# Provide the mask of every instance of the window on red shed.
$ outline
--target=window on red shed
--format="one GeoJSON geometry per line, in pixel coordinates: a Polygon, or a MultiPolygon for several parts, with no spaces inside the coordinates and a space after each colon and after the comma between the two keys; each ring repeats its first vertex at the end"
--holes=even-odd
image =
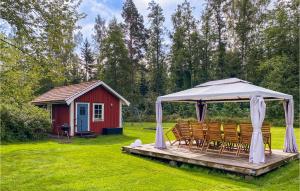
{"type": "Polygon", "coordinates": [[[94,103],[93,106],[93,120],[96,121],[103,121],[104,119],[104,104],[102,103],[94,103]]]}

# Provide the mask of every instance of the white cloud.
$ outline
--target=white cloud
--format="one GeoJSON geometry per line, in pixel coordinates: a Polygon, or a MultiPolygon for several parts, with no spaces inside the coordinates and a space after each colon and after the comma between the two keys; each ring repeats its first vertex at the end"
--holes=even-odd
{"type": "Polygon", "coordinates": [[[99,14],[106,20],[108,21],[114,17],[118,18],[116,19],[120,21],[121,21],[121,10],[112,9],[105,4],[106,0],[102,2],[98,2],[95,0],[84,0],[80,6],[80,11],[85,13],[86,17],[78,22],[78,25],[82,27],[81,31],[83,35],[84,39],[85,38],[91,39],[91,35],[95,32],[93,28],[96,16],[99,14]]]}
{"type": "MultiPolygon", "coordinates": [[[[120,4],[117,8],[110,5],[108,0],[84,0],[80,6],[80,11],[85,13],[86,17],[77,23],[82,27],[81,31],[83,35],[83,38],[87,38],[92,41],[91,36],[94,32],[93,26],[95,21],[95,17],[99,14],[108,21],[115,17],[116,17],[119,22],[123,21],[121,15],[122,9],[121,11],[122,5],[125,0],[120,1],[121,6],[120,4]]],[[[165,18],[165,26],[170,32],[172,29],[171,15],[175,12],[177,5],[185,1],[183,0],[154,0],[162,7],[165,18]]],[[[148,13],[149,15],[148,7],[148,3],[152,0],[133,0],[140,14],[142,14],[144,18],[145,25],[148,26],[147,18],[148,13]]],[[[193,8],[194,6],[193,14],[196,19],[200,19],[201,12],[204,8],[204,0],[189,0],[193,8]]],[[[168,39],[165,41],[169,42],[168,39]]]]}

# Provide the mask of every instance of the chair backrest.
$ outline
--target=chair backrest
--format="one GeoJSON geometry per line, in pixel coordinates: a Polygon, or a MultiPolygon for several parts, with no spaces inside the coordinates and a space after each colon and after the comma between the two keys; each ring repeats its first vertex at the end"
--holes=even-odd
{"type": "Polygon", "coordinates": [[[223,124],[224,135],[224,139],[225,141],[234,142],[238,142],[239,140],[237,129],[237,124],[231,123],[226,123],[228,124],[223,124]]]}
{"type": "Polygon", "coordinates": [[[203,122],[201,123],[203,128],[203,129],[207,130],[208,128],[208,127],[207,123],[203,122]]]}
{"type": "Polygon", "coordinates": [[[252,124],[250,123],[242,123],[238,126],[240,127],[240,131],[241,135],[247,134],[251,133],[252,135],[253,129],[252,124]]]}
{"type": "Polygon", "coordinates": [[[261,131],[262,129],[262,133],[270,133],[271,124],[267,123],[263,123],[262,127],[261,131]]]}
{"type": "Polygon", "coordinates": [[[180,133],[181,137],[186,138],[192,137],[191,136],[191,132],[189,124],[186,122],[181,122],[183,123],[178,123],[178,129],[180,133]]]}
{"type": "Polygon", "coordinates": [[[209,139],[209,140],[214,141],[222,141],[221,126],[222,125],[218,122],[211,122],[207,124],[208,128],[207,134],[209,139]]]}
{"type": "Polygon", "coordinates": [[[192,131],[192,135],[194,139],[204,139],[204,137],[203,124],[198,122],[190,122],[190,126],[192,131]]]}
{"type": "Polygon", "coordinates": [[[178,124],[177,124],[172,128],[172,132],[174,136],[176,139],[177,140],[179,140],[181,135],[180,136],[180,131],[178,129],[178,124]]]}
{"type": "Polygon", "coordinates": [[[245,143],[250,144],[251,142],[253,128],[251,123],[242,123],[239,125],[240,129],[240,139],[241,143],[245,143]]]}

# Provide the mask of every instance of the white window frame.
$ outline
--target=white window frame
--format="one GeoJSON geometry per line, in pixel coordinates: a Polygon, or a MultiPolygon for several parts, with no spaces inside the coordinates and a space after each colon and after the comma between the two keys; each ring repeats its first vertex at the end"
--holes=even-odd
{"type": "Polygon", "coordinates": [[[93,103],[93,121],[95,122],[100,121],[104,121],[104,103],[93,103]],[[102,114],[101,112],[102,118],[101,119],[95,118],[95,105],[101,105],[102,107],[102,114]]]}

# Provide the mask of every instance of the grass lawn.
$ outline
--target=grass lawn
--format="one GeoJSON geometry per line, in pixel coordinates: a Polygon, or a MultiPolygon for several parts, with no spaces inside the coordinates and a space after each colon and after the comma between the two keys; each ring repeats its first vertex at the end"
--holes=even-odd
{"type": "MultiPolygon", "coordinates": [[[[165,163],[127,154],[121,152],[121,146],[128,145],[138,138],[145,143],[149,143],[154,142],[155,131],[143,128],[155,127],[155,123],[127,123],[124,128],[124,135],[110,136],[100,136],[95,139],[86,139],[74,138],[71,144],[60,144],[55,140],[51,140],[36,142],[10,144],[1,146],[1,190],[10,191],[29,190],[27,191],[44,190],[137,190],[211,190],[209,191],[218,190],[285,190],[290,191],[295,190],[299,190],[299,161],[294,161],[268,174],[248,181],[238,176],[231,174],[199,167],[189,167],[185,165],[178,167],[172,167],[165,163]]],[[[281,149],[283,144],[285,129],[277,127],[272,129],[272,145],[274,149],[281,149]]],[[[298,145],[300,145],[299,132],[299,127],[295,130],[298,145]]],[[[173,124],[163,124],[167,128],[173,124]]]]}

